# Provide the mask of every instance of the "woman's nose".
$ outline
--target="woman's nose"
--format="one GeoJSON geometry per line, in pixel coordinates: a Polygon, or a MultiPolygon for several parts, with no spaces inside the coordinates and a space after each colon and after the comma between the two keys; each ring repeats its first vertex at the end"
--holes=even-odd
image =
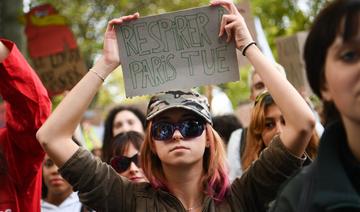
{"type": "Polygon", "coordinates": [[[123,124],[122,128],[122,132],[127,132],[131,130],[131,128],[129,124],[123,124]]]}
{"type": "Polygon", "coordinates": [[[283,128],[282,123],[278,122],[276,124],[276,134],[281,134],[283,132],[283,128]]]}
{"type": "Polygon", "coordinates": [[[175,130],[172,137],[173,137],[174,140],[178,140],[183,138],[183,137],[179,130],[177,129],[175,129],[175,130]]]}
{"type": "Polygon", "coordinates": [[[129,168],[130,172],[135,173],[139,172],[139,167],[133,162],[132,161],[129,168]]]}

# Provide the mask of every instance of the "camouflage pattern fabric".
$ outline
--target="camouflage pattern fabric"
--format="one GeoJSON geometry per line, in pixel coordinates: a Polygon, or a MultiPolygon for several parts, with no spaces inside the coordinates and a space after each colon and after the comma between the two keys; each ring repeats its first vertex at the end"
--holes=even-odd
{"type": "Polygon", "coordinates": [[[181,108],[189,110],[194,112],[204,118],[208,123],[212,124],[212,121],[210,111],[210,107],[208,101],[206,97],[194,91],[184,91],[178,90],[176,91],[171,91],[163,92],[153,96],[150,101],[148,105],[147,111],[147,115],[146,119],[149,120],[153,119],[154,117],[168,109],[175,108],[181,108]]]}

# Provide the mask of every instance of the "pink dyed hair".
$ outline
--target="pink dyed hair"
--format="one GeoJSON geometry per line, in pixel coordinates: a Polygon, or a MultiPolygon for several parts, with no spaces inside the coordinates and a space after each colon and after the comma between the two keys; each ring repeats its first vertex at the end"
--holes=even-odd
{"type": "MultiPolygon", "coordinates": [[[[203,189],[204,193],[210,196],[215,202],[219,202],[223,201],[230,187],[225,159],[226,157],[223,142],[217,132],[213,129],[211,125],[207,123],[206,126],[206,134],[209,145],[206,149],[203,158],[203,170],[204,168],[202,179],[203,189]]],[[[146,129],[146,135],[141,151],[141,166],[145,174],[152,186],[156,189],[160,189],[168,191],[167,182],[162,169],[161,162],[155,151],[154,144],[151,135],[151,131],[152,121],[150,121],[146,129]]]]}

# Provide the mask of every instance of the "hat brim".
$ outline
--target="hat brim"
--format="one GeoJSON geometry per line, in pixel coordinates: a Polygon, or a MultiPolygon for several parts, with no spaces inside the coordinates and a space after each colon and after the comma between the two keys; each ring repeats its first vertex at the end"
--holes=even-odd
{"type": "Polygon", "coordinates": [[[195,113],[201,117],[205,120],[212,125],[212,120],[205,116],[200,112],[196,110],[191,107],[183,105],[169,105],[169,106],[162,109],[154,113],[150,116],[146,117],[147,122],[148,121],[154,118],[161,113],[162,113],[168,110],[176,108],[182,109],[189,110],[195,113]]]}

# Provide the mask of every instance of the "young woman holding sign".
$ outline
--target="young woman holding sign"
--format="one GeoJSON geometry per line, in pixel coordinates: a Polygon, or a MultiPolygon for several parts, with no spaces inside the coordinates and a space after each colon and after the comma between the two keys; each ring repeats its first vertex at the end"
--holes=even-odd
{"type": "Polygon", "coordinates": [[[277,71],[272,63],[256,47],[243,19],[233,3],[221,0],[211,2],[213,6],[221,5],[230,12],[222,18],[220,36],[226,34],[229,42],[234,39],[238,48],[242,50],[251,63],[255,66],[275,100],[282,111],[287,122],[284,132],[276,138],[242,177],[229,184],[225,162],[225,154],[220,137],[212,127],[209,105],[206,98],[192,91],[171,91],[153,96],[149,103],[147,117],[146,137],[141,152],[141,165],[150,183],[132,183],[120,176],[109,166],[96,160],[85,150],[77,147],[71,140],[72,133],[105,77],[111,73],[120,63],[114,25],[137,19],[138,13],[116,19],[110,21],[105,36],[103,55],[90,71],[65,98],[37,134],[40,143],[55,163],[59,165],[61,174],[79,191],[81,201],[96,210],[107,211],[264,211],[268,202],[274,199],[277,189],[292,173],[300,168],[304,160],[303,154],[315,124],[312,112],[303,99],[285,78],[277,71]],[[71,106],[72,111],[66,110],[71,106]]]}

